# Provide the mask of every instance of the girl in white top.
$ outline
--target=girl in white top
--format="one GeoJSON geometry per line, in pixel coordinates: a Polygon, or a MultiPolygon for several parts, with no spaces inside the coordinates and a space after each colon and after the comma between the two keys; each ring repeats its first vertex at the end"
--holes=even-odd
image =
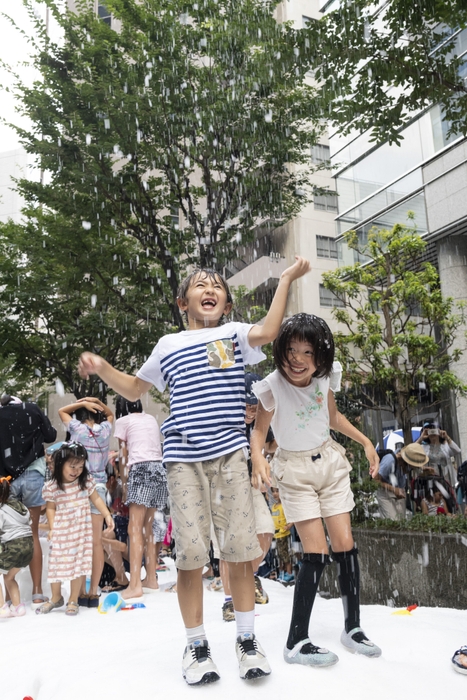
{"type": "Polygon", "coordinates": [[[284,655],[286,662],[314,666],[329,666],[339,661],[336,654],[313,644],[309,637],[309,621],[320,578],[326,564],[331,563],[322,518],[331,541],[333,560],[337,562],[339,583],[344,606],[345,626],[340,642],[351,651],[373,657],[380,656],[381,650],[367,638],[360,626],[358,553],[351,532],[350,513],[354,505],[349,476],[351,467],[345,456],[345,449],[330,437],[330,429],[340,432],[362,445],[370,465],[370,474],[374,478],[378,472],[379,460],[372,443],[337,410],[333,394],[340,387],[341,365],[334,361],[334,344],[331,331],[322,319],[301,312],[283,323],[273,346],[276,371],[252,387],[260,402],[251,443],[253,469],[252,484],[260,489],[270,484],[270,466],[262,454],[267,429],[271,423],[279,448],[272,463],[273,474],[277,482],[287,521],[295,524],[302,543],[304,554],[295,588],[292,618],[284,655]]]}

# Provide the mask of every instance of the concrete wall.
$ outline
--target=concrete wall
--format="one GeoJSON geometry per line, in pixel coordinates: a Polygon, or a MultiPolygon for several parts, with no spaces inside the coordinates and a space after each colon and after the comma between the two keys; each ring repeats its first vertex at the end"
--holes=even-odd
{"type": "MultiPolygon", "coordinates": [[[[405,607],[412,604],[424,606],[463,609],[467,608],[467,589],[465,585],[467,574],[467,537],[463,535],[437,535],[428,533],[396,532],[355,529],[354,536],[359,552],[361,579],[361,604],[386,604],[396,607],[405,607]]],[[[339,597],[335,564],[326,568],[320,583],[320,593],[332,597],[339,597]]]]}
{"type": "MultiPolygon", "coordinates": [[[[438,255],[440,282],[443,296],[452,298],[457,302],[464,302],[467,298],[467,236],[449,236],[438,243],[438,255]]],[[[467,340],[466,336],[467,324],[463,324],[458,331],[454,347],[462,350],[463,354],[458,362],[452,363],[450,369],[467,385],[467,340]]],[[[467,398],[457,398],[457,422],[459,434],[460,446],[464,460],[467,455],[467,398]]],[[[467,197],[463,198],[467,201],[467,197]]]]}

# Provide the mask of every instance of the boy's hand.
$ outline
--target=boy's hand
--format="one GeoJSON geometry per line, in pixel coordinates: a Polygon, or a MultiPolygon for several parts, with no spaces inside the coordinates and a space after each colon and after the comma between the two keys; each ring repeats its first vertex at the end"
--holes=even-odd
{"type": "Polygon", "coordinates": [[[78,365],[78,373],[82,378],[87,379],[91,375],[95,374],[99,374],[99,370],[102,368],[104,361],[99,355],[89,352],[85,352],[81,354],[78,365]]]}
{"type": "Polygon", "coordinates": [[[370,475],[374,480],[377,475],[379,471],[379,458],[373,445],[370,443],[365,446],[365,453],[370,465],[369,470],[370,475]]]}
{"type": "Polygon", "coordinates": [[[289,278],[290,282],[301,277],[307,273],[311,270],[311,265],[309,261],[299,256],[295,256],[296,262],[282,273],[281,278],[289,278]]]}
{"type": "Polygon", "coordinates": [[[258,489],[264,492],[266,489],[266,487],[271,485],[270,472],[270,464],[262,455],[254,461],[253,465],[251,483],[253,487],[258,489]]]}

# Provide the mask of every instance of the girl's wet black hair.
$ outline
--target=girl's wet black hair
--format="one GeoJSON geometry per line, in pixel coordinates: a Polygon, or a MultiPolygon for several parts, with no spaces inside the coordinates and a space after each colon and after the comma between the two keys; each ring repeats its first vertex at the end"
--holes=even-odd
{"type": "Polygon", "coordinates": [[[106,418],[104,413],[100,411],[93,412],[84,407],[75,410],[74,413],[75,417],[79,422],[83,423],[87,420],[92,420],[94,423],[99,424],[103,422],[106,418]]]}
{"type": "Polygon", "coordinates": [[[288,363],[287,354],[288,347],[292,341],[308,342],[313,348],[316,370],[312,377],[320,378],[330,376],[334,360],[335,349],[332,333],[324,320],[316,316],[303,313],[299,313],[286,320],[280,327],[278,335],[273,344],[273,351],[275,363],[278,370],[283,376],[287,378],[284,368],[288,363]]]}
{"type": "Polygon", "coordinates": [[[87,450],[81,443],[75,442],[63,442],[60,448],[54,453],[53,462],[53,472],[52,479],[55,480],[59,488],[63,491],[63,467],[68,460],[82,460],[84,463],[83,469],[78,479],[79,486],[81,490],[85,489],[89,473],[86,465],[88,457],[87,450]]]}
{"type": "Polygon", "coordinates": [[[115,408],[115,413],[116,419],[129,414],[134,413],[142,413],[143,409],[142,402],[138,400],[134,402],[131,402],[119,395],[118,395],[116,399],[115,408]]]}

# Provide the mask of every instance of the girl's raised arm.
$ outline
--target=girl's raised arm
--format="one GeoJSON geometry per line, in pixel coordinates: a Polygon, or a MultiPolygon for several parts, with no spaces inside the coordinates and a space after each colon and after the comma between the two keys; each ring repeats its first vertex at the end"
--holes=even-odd
{"type": "Polygon", "coordinates": [[[338,411],[336,406],[333,392],[329,389],[328,396],[328,404],[330,428],[340,432],[364,447],[365,453],[369,463],[369,471],[370,475],[373,479],[377,476],[379,469],[379,458],[373,445],[369,439],[354,426],[349,422],[347,418],[338,411]]]}
{"type": "Polygon", "coordinates": [[[267,486],[271,486],[270,473],[270,464],[263,455],[263,451],[268,431],[274,412],[275,411],[267,411],[259,400],[257,413],[253,430],[250,441],[251,457],[253,466],[251,483],[253,487],[262,490],[267,486]]]}

